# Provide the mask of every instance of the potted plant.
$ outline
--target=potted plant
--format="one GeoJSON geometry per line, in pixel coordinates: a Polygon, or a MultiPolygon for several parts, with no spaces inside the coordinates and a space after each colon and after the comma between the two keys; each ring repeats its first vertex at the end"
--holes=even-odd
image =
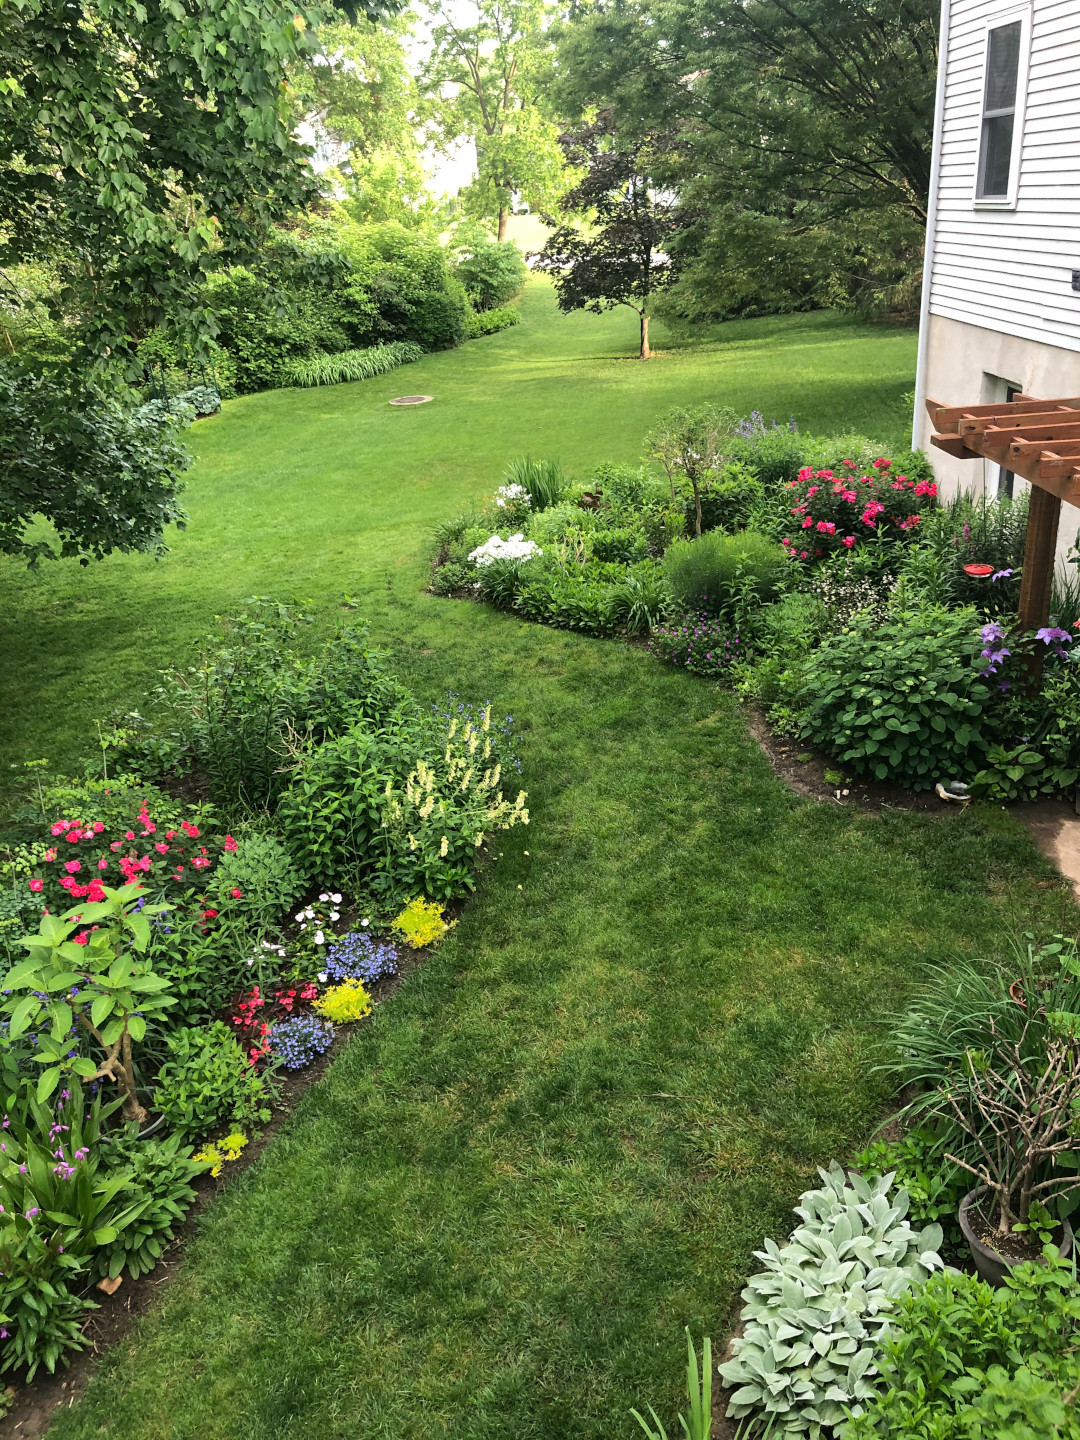
{"type": "Polygon", "coordinates": [[[1073,1234],[1067,1218],[1055,1219],[1050,1205],[1067,1198],[1080,1182],[1072,1166],[1080,1101],[1080,1014],[1054,1010],[1035,1017],[1029,1011],[1017,1031],[1005,1035],[991,1018],[986,1048],[965,1050],[963,1070],[941,1088],[958,1124],[973,1143],[973,1161],[952,1153],[947,1156],[980,1181],[962,1200],[958,1218],[980,1277],[997,1286],[1013,1266],[1039,1257],[1045,1245],[1054,1244],[1063,1257],[1071,1251],[1073,1234]]]}

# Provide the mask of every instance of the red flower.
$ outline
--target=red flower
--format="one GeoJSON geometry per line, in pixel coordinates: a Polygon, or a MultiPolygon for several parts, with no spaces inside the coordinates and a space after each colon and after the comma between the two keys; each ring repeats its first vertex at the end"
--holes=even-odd
{"type": "Polygon", "coordinates": [[[212,918],[216,918],[219,913],[217,909],[209,908],[202,911],[202,918],[207,919],[212,918]]]}
{"type": "Polygon", "coordinates": [[[234,852],[238,849],[236,840],[229,834],[227,834],[223,843],[223,847],[226,852],[234,852]]]}
{"type": "Polygon", "coordinates": [[[154,847],[157,852],[164,855],[169,852],[169,845],[162,842],[157,842],[154,847]]]}
{"type": "Polygon", "coordinates": [[[81,863],[77,860],[73,860],[65,862],[64,869],[70,874],[78,873],[81,869],[81,863]]]}
{"type": "Polygon", "coordinates": [[[33,878],[28,881],[30,891],[34,893],[39,893],[43,888],[43,882],[41,879],[33,878]]]}
{"type": "Polygon", "coordinates": [[[233,888],[231,892],[231,896],[235,899],[239,899],[243,898],[243,892],[238,888],[233,888]]]}
{"type": "Polygon", "coordinates": [[[93,823],[92,828],[94,834],[96,835],[102,833],[105,827],[102,822],[98,821],[93,823]]]}
{"type": "Polygon", "coordinates": [[[65,837],[66,841],[69,843],[77,843],[81,837],[79,831],[76,829],[69,832],[65,837]]]}

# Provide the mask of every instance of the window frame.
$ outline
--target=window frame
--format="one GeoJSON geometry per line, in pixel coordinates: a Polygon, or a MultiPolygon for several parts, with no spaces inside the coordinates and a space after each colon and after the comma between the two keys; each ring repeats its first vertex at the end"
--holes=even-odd
{"type": "Polygon", "coordinates": [[[1032,21],[1031,4],[1012,5],[988,16],[985,22],[981,52],[981,81],[979,99],[975,168],[972,190],[972,206],[977,210],[1014,210],[1017,204],[1029,75],[1032,21]],[[1019,20],[1021,27],[1009,175],[1009,188],[1004,196],[983,196],[979,194],[980,177],[983,164],[986,103],[991,32],[1019,20]]]}

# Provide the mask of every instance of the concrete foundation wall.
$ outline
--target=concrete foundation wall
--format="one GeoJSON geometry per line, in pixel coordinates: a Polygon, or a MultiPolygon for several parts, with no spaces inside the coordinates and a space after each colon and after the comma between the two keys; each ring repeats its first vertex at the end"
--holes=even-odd
{"type": "MultiPolygon", "coordinates": [[[[1039,398],[1080,397],[1080,353],[931,314],[927,319],[926,395],[945,405],[988,404],[1006,400],[1009,386],[1039,398]]],[[[983,458],[968,461],[956,459],[930,445],[931,424],[925,411],[918,417],[920,444],[930,458],[944,498],[950,498],[962,490],[993,499],[999,492],[1000,466],[983,458]]],[[[1062,506],[1058,540],[1058,565],[1076,540],[1080,522],[1080,508],[1067,503],[1062,506]]],[[[1029,483],[1016,476],[1012,491],[1017,496],[1029,491],[1029,483]]]]}

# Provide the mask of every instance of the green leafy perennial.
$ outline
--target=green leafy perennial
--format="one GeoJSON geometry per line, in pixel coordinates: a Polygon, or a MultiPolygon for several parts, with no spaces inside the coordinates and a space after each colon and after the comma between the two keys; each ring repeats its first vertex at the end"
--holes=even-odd
{"type": "Polygon", "coordinates": [[[806,1434],[817,1440],[825,1429],[836,1426],[873,1396],[880,1340],[896,1298],[940,1268],[941,1228],[934,1224],[916,1233],[905,1221],[909,1199],[902,1189],[889,1198],[893,1174],[871,1181],[845,1174],[835,1163],[828,1172],[820,1170],[824,1187],[804,1193],[795,1211],[803,1221],[782,1248],[770,1239],[758,1256],[766,1266],[743,1290],[745,1334],[735,1342],[735,1358],[719,1367],[719,1374],[735,1388],[727,1414],[739,1418],[752,1414],[779,1417],[778,1434],[806,1434]]]}

